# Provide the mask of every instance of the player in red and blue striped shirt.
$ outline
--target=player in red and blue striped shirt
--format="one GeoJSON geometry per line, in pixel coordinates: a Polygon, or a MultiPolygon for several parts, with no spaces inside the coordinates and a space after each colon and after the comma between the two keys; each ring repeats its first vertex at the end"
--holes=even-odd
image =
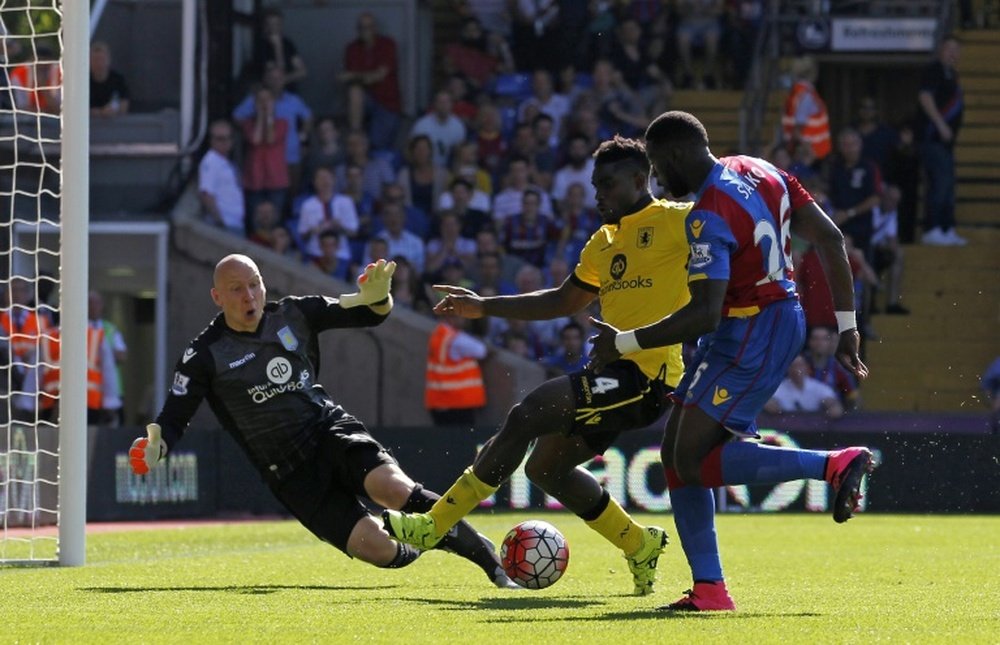
{"type": "Polygon", "coordinates": [[[699,338],[699,347],[672,396],[676,402],[667,424],[661,452],[678,534],[693,574],[694,588],[662,609],[695,611],[736,609],[724,582],[715,529],[713,488],[725,485],[773,483],[803,479],[817,479],[829,481],[835,489],[834,520],[844,522],[857,510],[863,476],[873,465],[871,451],[860,447],[831,452],[776,448],[744,440],[756,437],[756,415],[776,389],[804,343],[805,323],[794,282],[790,243],[791,230],[815,245],[827,270],[840,330],[837,358],[860,380],[868,374],[858,355],[859,341],[853,306],[853,282],[841,232],[794,178],[764,160],[745,156],[714,158],[704,126],[689,113],[675,111],[662,114],[646,130],[647,153],[659,182],[675,197],[694,193],[695,205],[687,217],[686,228],[690,248],[688,280],[692,301],[670,316],[640,329],[622,332],[598,320],[592,355],[595,369],[625,353],[699,338]]]}

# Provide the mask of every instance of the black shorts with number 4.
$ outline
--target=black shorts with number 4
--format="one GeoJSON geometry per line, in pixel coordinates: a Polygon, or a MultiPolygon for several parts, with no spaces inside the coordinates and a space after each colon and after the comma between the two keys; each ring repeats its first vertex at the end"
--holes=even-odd
{"type": "Polygon", "coordinates": [[[598,374],[585,369],[568,374],[575,396],[575,419],[570,435],[579,435],[596,454],[602,454],[615,440],[621,432],[643,428],[653,423],[665,412],[669,404],[667,396],[673,388],[658,379],[649,379],[635,362],[625,360],[618,360],[608,365],[598,374]]]}

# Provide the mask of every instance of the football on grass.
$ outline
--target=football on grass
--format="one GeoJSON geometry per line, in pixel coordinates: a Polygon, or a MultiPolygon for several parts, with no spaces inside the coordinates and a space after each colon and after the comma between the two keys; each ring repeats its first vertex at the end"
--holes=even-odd
{"type": "Polygon", "coordinates": [[[559,530],[547,521],[531,520],[518,524],[509,531],[503,540],[500,553],[501,563],[508,576],[518,584],[528,589],[543,589],[555,583],[564,573],[568,564],[569,552],[566,540],[559,530]]]}

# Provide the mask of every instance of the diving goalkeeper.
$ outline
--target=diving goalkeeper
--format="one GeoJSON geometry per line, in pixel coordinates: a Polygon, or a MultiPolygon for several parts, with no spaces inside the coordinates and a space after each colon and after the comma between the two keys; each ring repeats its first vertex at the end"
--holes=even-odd
{"type": "MultiPolygon", "coordinates": [[[[201,401],[205,398],[224,428],[235,438],[282,504],[312,533],[350,556],[383,568],[400,568],[413,562],[421,551],[391,539],[359,497],[364,496],[387,508],[415,512],[428,510],[439,497],[411,480],[362,423],[336,404],[316,379],[318,364],[317,334],[328,329],[375,326],[385,320],[394,305],[389,291],[395,263],[382,260],[367,266],[357,282],[359,292],[336,298],[322,296],[288,297],[267,303],[265,283],[254,261],[245,255],[229,255],[216,264],[211,297],[222,312],[192,341],[176,365],[171,391],[155,423],[147,425],[147,436],[135,440],[130,451],[131,466],[137,474],[146,474],[179,440],[201,401]]],[[[500,566],[492,544],[464,522],[446,537],[441,546],[477,564],[497,587],[515,587],[500,566]]]]}

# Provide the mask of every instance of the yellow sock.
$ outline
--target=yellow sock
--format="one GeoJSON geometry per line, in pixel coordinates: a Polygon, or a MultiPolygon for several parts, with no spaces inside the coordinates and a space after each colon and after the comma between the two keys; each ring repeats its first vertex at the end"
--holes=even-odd
{"type": "Polygon", "coordinates": [[[586,521],[587,525],[623,551],[627,556],[635,553],[642,546],[642,526],[636,523],[624,510],[614,498],[610,498],[608,505],[600,515],[594,520],[586,521]]]}
{"type": "Polygon", "coordinates": [[[482,501],[494,493],[498,487],[492,486],[481,481],[474,473],[471,465],[463,473],[432,507],[428,513],[435,521],[437,532],[442,535],[449,530],[482,501]]]}

